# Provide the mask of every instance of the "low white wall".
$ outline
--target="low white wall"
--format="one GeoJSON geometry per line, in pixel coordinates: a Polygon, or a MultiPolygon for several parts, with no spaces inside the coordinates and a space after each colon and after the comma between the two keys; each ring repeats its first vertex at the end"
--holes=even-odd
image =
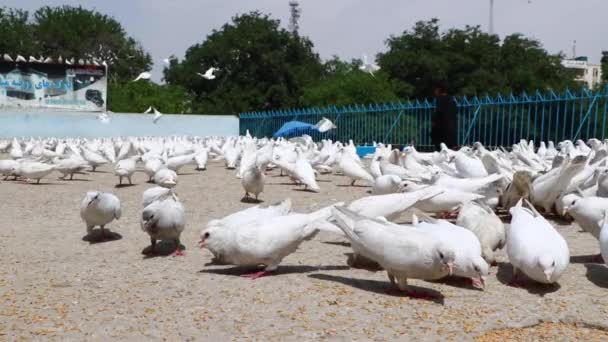
{"type": "Polygon", "coordinates": [[[119,113],[109,114],[110,122],[106,124],[101,123],[97,118],[98,113],[74,112],[0,112],[0,138],[21,137],[107,137],[130,136],[157,136],[180,135],[203,136],[236,136],[239,132],[239,121],[237,116],[229,115],[182,115],[164,114],[156,124],[152,122],[153,114],[127,114],[119,113]]]}

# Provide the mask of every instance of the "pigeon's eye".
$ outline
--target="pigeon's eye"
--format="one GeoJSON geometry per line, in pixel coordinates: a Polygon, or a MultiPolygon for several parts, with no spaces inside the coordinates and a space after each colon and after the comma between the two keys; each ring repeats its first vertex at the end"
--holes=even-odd
{"type": "Polygon", "coordinates": [[[552,267],[556,266],[555,265],[555,261],[552,262],[552,267]]]}
{"type": "Polygon", "coordinates": [[[210,234],[211,233],[207,232],[204,234],[204,238],[206,239],[209,238],[210,234]]]}
{"type": "Polygon", "coordinates": [[[575,205],[576,204],[576,200],[573,200],[572,203],[572,205],[575,205]]]}
{"type": "Polygon", "coordinates": [[[407,187],[408,185],[409,184],[404,184],[404,187],[407,187]]]}
{"type": "Polygon", "coordinates": [[[439,252],[439,255],[441,259],[444,259],[444,256],[442,252],[439,252]]]}
{"type": "Polygon", "coordinates": [[[479,272],[480,271],[478,267],[476,266],[474,266],[474,270],[477,272],[479,272]]]}

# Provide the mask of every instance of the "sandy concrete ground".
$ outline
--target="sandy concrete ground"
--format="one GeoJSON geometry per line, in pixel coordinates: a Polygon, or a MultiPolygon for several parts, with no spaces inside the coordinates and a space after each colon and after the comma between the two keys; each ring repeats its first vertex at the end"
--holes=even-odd
{"type": "MultiPolygon", "coordinates": [[[[141,193],[150,186],[144,173],[136,173],[133,187],[114,188],[118,178],[111,174],[109,166],[101,167],[100,172],[77,175],[74,181],[58,180],[55,173],[40,186],[8,181],[0,183],[0,261],[0,340],[141,341],[261,340],[265,341],[304,340],[427,340],[458,341],[478,339],[486,341],[523,340],[607,340],[605,329],[608,325],[608,268],[591,262],[590,256],[599,252],[597,240],[573,226],[559,224],[558,229],[567,238],[573,261],[557,287],[529,285],[524,288],[508,287],[512,270],[503,253],[488,280],[485,292],[475,289],[462,279],[439,282],[411,281],[412,285],[438,292],[439,300],[430,301],[387,294],[389,284],[385,273],[348,268],[345,255],[351,251],[340,239],[322,233],[284,260],[276,276],[252,280],[239,277],[245,270],[231,266],[209,265],[211,254],[196,247],[200,231],[209,219],[218,218],[251,205],[239,202],[243,193],[238,179],[218,163],[211,163],[207,171],[196,171],[190,166],[182,171],[177,191],[187,211],[187,226],[181,240],[186,247],[186,256],[145,258],[141,252],[149,243],[149,237],[140,230],[141,193]],[[85,227],[79,216],[79,204],[86,191],[95,189],[113,191],[123,203],[123,217],[108,227],[122,238],[95,244],[84,241],[85,227]],[[550,322],[533,327],[538,322],[550,322]]],[[[296,210],[307,212],[336,201],[349,201],[365,195],[369,188],[344,186],[348,179],[338,176],[320,176],[320,194],[299,191],[277,172],[272,172],[261,198],[270,204],[291,196],[296,210]]]]}

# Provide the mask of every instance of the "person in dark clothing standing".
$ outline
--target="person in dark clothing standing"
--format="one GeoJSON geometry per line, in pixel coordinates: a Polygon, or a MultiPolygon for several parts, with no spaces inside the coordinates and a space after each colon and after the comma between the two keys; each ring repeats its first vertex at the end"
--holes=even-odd
{"type": "Polygon", "coordinates": [[[440,150],[440,143],[446,143],[447,147],[453,149],[457,147],[457,106],[451,95],[448,95],[447,86],[443,83],[439,83],[435,86],[434,95],[436,98],[436,110],[432,118],[431,140],[436,150],[440,150]]]}

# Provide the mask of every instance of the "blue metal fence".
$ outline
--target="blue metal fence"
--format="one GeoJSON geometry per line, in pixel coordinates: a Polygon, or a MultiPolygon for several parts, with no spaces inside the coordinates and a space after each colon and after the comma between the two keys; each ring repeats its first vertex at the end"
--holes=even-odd
{"type": "MultiPolygon", "coordinates": [[[[606,123],[608,112],[608,87],[594,92],[585,88],[575,92],[569,90],[559,93],[551,91],[537,91],[533,94],[485,96],[481,97],[454,97],[458,110],[458,126],[456,127],[459,145],[467,145],[479,141],[488,146],[509,146],[523,139],[530,139],[538,142],[551,140],[556,141],[596,138],[603,139],[607,136],[606,123]]],[[[431,117],[436,108],[433,100],[417,100],[392,103],[279,110],[264,112],[242,113],[239,117],[241,135],[248,129],[252,135],[259,137],[270,137],[286,122],[294,120],[315,123],[324,116],[333,121],[339,128],[324,134],[314,134],[313,139],[329,138],[342,141],[353,140],[356,144],[363,145],[378,142],[397,144],[412,144],[423,147],[430,146],[431,117]]]]}

